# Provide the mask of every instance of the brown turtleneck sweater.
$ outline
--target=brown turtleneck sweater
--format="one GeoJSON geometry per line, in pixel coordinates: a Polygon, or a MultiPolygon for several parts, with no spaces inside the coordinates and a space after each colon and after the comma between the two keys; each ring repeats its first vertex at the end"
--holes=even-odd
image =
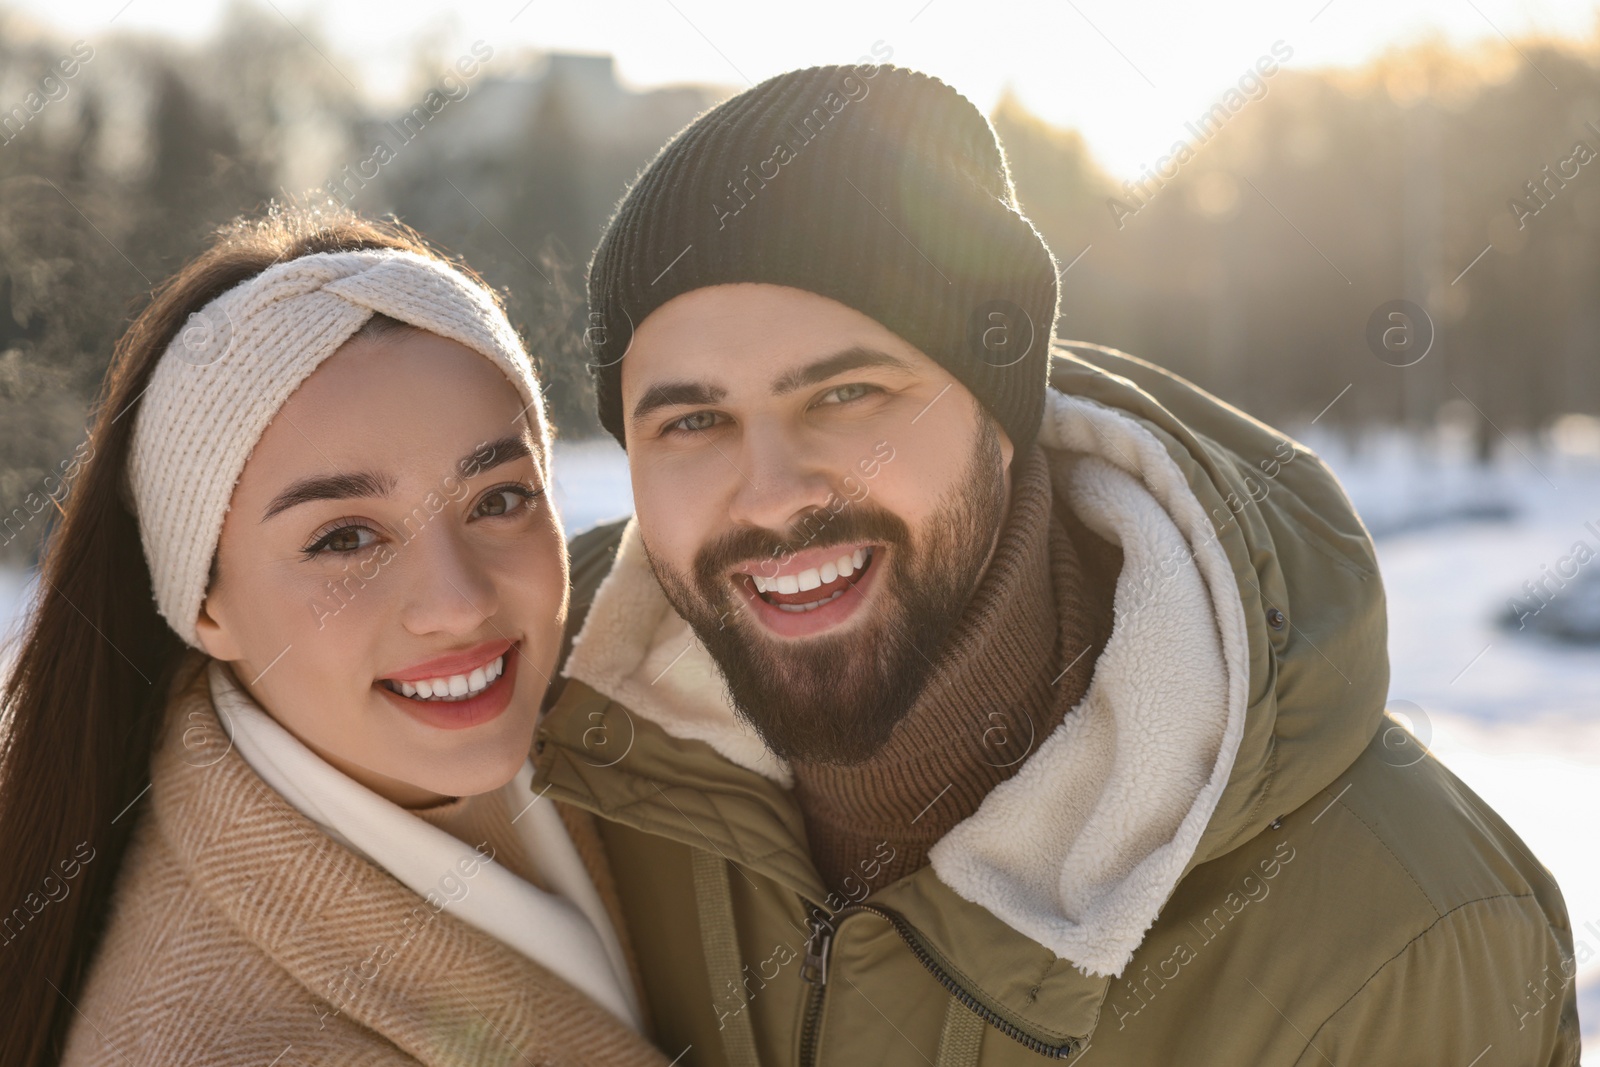
{"type": "Polygon", "coordinates": [[[1036,443],[1015,464],[1010,510],[988,569],[944,648],[935,657],[935,669],[918,700],[876,755],[857,765],[796,764],[794,795],[804,817],[812,855],[825,884],[851,901],[925,866],[930,847],[977,808],[989,791],[1012,775],[1083,696],[1111,628],[1115,580],[1121,566],[1121,550],[1092,534],[1063,502],[1054,500],[1047,457],[1036,443]]]}

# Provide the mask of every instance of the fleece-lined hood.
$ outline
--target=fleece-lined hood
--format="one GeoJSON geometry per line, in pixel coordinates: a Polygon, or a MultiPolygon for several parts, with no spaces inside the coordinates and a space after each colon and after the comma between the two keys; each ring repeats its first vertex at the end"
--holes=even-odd
{"type": "MultiPolygon", "coordinates": [[[[1018,771],[932,849],[931,867],[951,890],[1090,975],[1116,975],[1126,963],[1188,870],[1250,840],[1278,815],[1302,805],[1356,758],[1378,727],[1388,681],[1383,594],[1369,537],[1336,480],[1315,456],[1291,440],[1160,370],[1121,354],[1088,346],[1065,346],[1056,357],[1040,441],[1050,460],[1055,490],[1100,537],[1119,543],[1125,561],[1116,586],[1114,627],[1084,698],[1018,771]]],[[[790,771],[736,715],[715,665],[665,599],[645,560],[636,522],[627,523],[610,573],[599,586],[564,672],[681,741],[703,742],[726,760],[785,791],[790,771]]]]}

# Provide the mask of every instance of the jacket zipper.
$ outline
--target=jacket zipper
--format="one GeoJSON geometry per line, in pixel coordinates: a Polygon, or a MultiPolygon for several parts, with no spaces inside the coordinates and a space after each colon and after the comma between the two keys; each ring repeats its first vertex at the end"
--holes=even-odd
{"type": "Polygon", "coordinates": [[[800,1067],[815,1067],[823,1000],[826,990],[828,958],[834,934],[843,918],[858,912],[869,912],[887,921],[906,944],[914,956],[949,993],[986,1023],[1033,1052],[1048,1058],[1065,1059],[1079,1051],[1079,1041],[1071,1038],[1059,1046],[1046,1043],[1026,1033],[979,1002],[939,966],[923,945],[916,931],[899,913],[879,905],[867,903],[852,904],[831,915],[819,906],[806,902],[811,912],[811,931],[801,975],[810,986],[804,1014],[800,1047],[800,1067]]]}
{"type": "Polygon", "coordinates": [[[830,914],[821,906],[805,901],[809,916],[810,930],[800,973],[808,988],[803,1015],[799,1057],[799,1067],[816,1067],[817,1049],[829,954],[834,930],[830,914]]]}

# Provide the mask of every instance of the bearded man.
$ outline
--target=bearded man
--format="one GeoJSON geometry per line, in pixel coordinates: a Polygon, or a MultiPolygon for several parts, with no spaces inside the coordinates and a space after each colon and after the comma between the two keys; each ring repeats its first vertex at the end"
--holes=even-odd
{"type": "Polygon", "coordinates": [[[536,765],[552,796],[597,815],[661,1048],[686,1064],[1027,1065],[1049,1058],[1112,1065],[1408,1063],[1576,1063],[1572,935],[1557,885],[1497,815],[1384,714],[1388,674],[1384,594],[1370,538],[1333,475],[1304,447],[1155,366],[1101,347],[1055,343],[1057,262],[1020,209],[1000,144],[981,112],[939,80],[905,69],[864,65],[807,69],[773,78],[705,113],[668,144],[623,199],[590,266],[591,341],[600,420],[628,452],[636,515],[574,539],[574,623],[563,688],[541,725],[536,765]]]}

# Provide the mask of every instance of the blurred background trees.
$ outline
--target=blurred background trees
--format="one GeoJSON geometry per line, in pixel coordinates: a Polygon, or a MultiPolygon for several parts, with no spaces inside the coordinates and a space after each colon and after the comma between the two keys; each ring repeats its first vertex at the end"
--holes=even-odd
{"type": "MultiPolygon", "coordinates": [[[[1524,43],[1463,51],[1428,44],[1393,53],[1357,71],[1281,71],[1120,227],[1107,201],[1127,193],[1099,167],[1076,132],[1050,127],[1009,96],[993,111],[1026,208],[1065,268],[1059,336],[1109,344],[1169,367],[1269,422],[1303,426],[1339,397],[1318,423],[1355,439],[1371,425],[1429,430],[1444,421],[1471,435],[1486,458],[1506,434],[1538,434],[1564,414],[1600,414],[1600,161],[1532,201],[1525,186],[1570,157],[1578,140],[1600,153],[1600,58],[1588,45],[1524,43]],[[1376,359],[1365,341],[1368,318],[1381,303],[1403,298],[1425,308],[1437,332],[1427,359],[1403,370],[1376,359]],[[1513,199],[1540,210],[1519,219],[1513,199]]],[[[336,196],[366,214],[395,214],[474,266],[507,295],[513,318],[542,362],[559,431],[570,437],[595,433],[581,346],[583,266],[614,204],[657,147],[729,88],[694,85],[641,92],[620,85],[609,56],[497,54],[407,142],[392,135],[403,111],[374,104],[340,71],[337,50],[292,28],[269,9],[240,3],[201,48],[125,33],[106,36],[61,95],[0,146],[0,506],[7,514],[72,454],[113,341],[145,294],[225,220],[277,200],[336,196]],[[395,149],[373,177],[340,183],[383,142],[395,149]]],[[[0,119],[73,45],[0,10],[0,119]]],[[[418,55],[414,100],[440,87],[456,57],[418,55]]],[[[0,555],[28,559],[44,523],[32,523],[0,555]]]]}

